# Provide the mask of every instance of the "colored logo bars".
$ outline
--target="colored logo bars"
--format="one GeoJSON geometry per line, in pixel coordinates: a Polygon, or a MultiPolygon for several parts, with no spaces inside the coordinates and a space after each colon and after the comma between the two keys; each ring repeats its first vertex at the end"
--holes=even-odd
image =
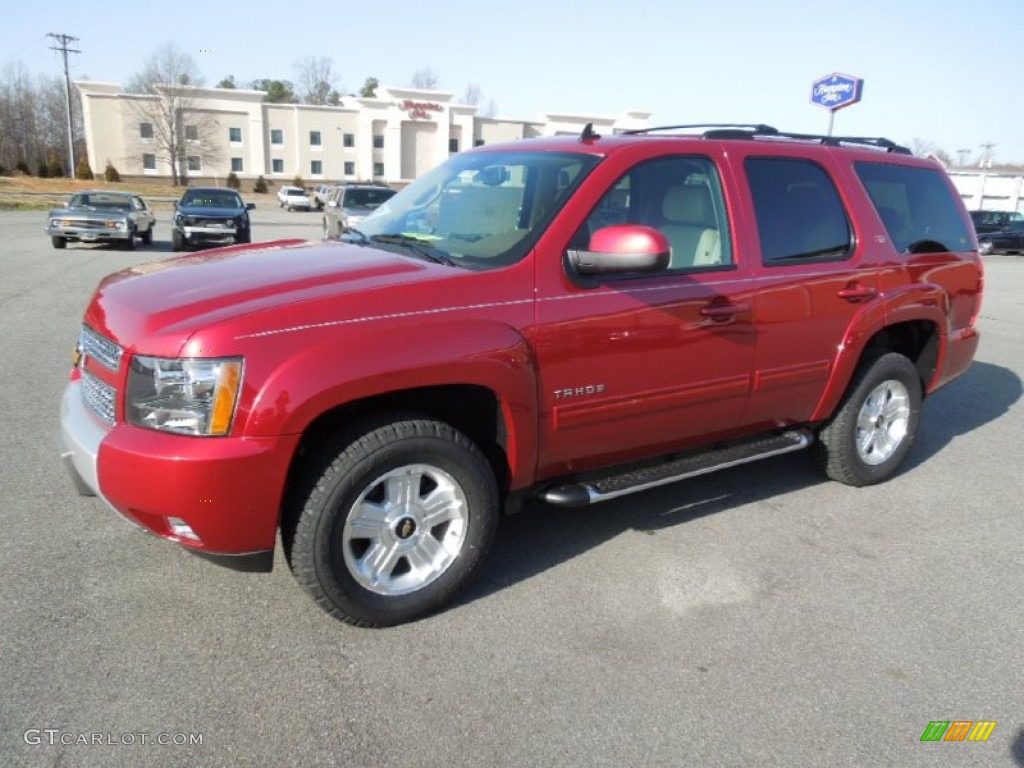
{"type": "Polygon", "coordinates": [[[975,741],[982,742],[987,741],[997,724],[997,721],[931,721],[925,729],[919,741],[975,741]]]}

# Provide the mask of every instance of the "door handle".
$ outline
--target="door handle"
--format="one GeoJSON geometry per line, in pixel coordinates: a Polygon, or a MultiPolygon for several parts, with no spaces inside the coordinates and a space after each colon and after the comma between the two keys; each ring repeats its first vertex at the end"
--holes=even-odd
{"type": "Polygon", "coordinates": [[[838,291],[837,295],[841,298],[854,302],[874,297],[877,291],[874,287],[854,283],[838,291]]]}
{"type": "Polygon", "coordinates": [[[702,316],[708,317],[714,320],[726,320],[749,310],[749,304],[745,303],[727,303],[725,304],[711,304],[701,307],[699,311],[702,316]]]}

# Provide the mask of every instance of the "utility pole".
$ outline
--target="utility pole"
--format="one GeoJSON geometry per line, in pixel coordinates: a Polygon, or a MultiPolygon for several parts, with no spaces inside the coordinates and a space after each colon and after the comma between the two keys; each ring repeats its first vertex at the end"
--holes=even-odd
{"type": "Polygon", "coordinates": [[[959,167],[964,167],[965,165],[967,156],[970,154],[970,150],[962,148],[957,150],[959,158],[958,163],[959,167]]]}
{"type": "Polygon", "coordinates": [[[991,169],[992,165],[993,150],[996,144],[991,142],[987,142],[980,145],[983,150],[981,160],[978,167],[991,169]]]}
{"type": "Polygon", "coordinates": [[[68,61],[68,53],[81,53],[78,49],[69,48],[69,44],[78,42],[78,38],[63,33],[48,33],[47,36],[53,39],[57,43],[50,49],[62,53],[65,79],[66,95],[67,133],[69,165],[68,174],[70,178],[75,178],[75,165],[72,122],[72,108],[68,61]]]}

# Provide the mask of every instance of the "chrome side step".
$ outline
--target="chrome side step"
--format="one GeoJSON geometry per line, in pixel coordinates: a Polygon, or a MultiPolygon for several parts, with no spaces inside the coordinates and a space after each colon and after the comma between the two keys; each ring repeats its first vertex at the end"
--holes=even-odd
{"type": "Polygon", "coordinates": [[[647,467],[625,471],[586,481],[559,485],[547,488],[538,495],[541,500],[557,506],[578,507],[612,499],[727,468],[807,448],[813,441],[813,434],[808,429],[796,429],[779,434],[692,455],[647,467]]]}

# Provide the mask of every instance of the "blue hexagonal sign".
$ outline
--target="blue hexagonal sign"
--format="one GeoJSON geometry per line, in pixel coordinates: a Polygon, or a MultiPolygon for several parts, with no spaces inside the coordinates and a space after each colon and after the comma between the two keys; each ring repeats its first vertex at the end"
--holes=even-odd
{"type": "Polygon", "coordinates": [[[811,102],[833,111],[855,104],[861,99],[863,80],[843,73],[832,73],[816,80],[812,83],[811,102]]]}

